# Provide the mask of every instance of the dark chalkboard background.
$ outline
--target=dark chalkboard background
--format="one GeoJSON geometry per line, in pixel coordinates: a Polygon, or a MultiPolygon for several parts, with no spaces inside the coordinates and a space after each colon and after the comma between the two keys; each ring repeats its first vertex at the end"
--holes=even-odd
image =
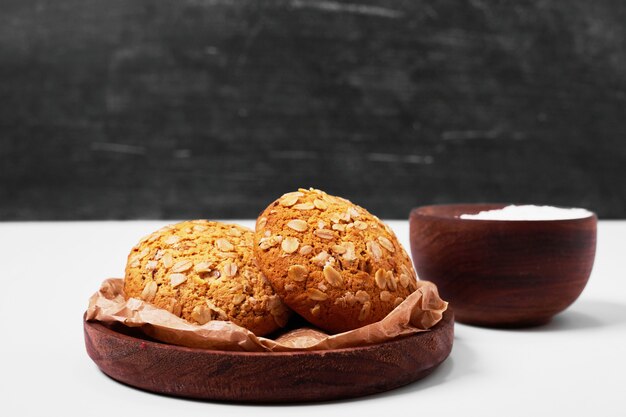
{"type": "Polygon", "coordinates": [[[276,196],[300,186],[314,186],[347,197],[385,218],[405,218],[413,205],[462,201],[513,201],[589,207],[605,218],[626,217],[626,4],[623,0],[517,1],[394,0],[344,1],[298,0],[5,0],[0,3],[0,219],[252,218],[276,196]]]}

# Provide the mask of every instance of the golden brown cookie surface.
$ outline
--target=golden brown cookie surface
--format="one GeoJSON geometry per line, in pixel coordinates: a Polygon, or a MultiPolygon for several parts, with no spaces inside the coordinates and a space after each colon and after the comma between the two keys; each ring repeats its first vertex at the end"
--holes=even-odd
{"type": "Polygon", "coordinates": [[[392,231],[384,223],[364,209],[342,198],[331,196],[319,190],[301,190],[286,194],[269,205],[257,219],[255,235],[255,252],[262,270],[287,305],[310,322],[323,329],[333,332],[347,331],[382,319],[411,293],[416,289],[416,276],[410,259],[392,231]]]}
{"type": "Polygon", "coordinates": [[[210,320],[230,320],[258,335],[267,334],[286,324],[289,312],[256,265],[252,248],[254,235],[251,230],[238,225],[200,220],[194,220],[167,226],[142,239],[129,255],[126,269],[124,290],[127,297],[140,298],[194,323],[204,324],[210,320]]]}

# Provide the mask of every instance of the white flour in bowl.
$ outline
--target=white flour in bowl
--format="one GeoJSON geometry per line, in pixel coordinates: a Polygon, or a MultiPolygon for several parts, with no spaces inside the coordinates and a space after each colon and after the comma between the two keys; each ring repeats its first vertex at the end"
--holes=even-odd
{"type": "Polygon", "coordinates": [[[462,219],[479,220],[525,221],[523,220],[560,220],[584,218],[591,216],[591,212],[587,210],[579,208],[561,208],[550,206],[522,205],[510,205],[499,209],[483,211],[476,214],[462,214],[458,217],[462,219]]]}

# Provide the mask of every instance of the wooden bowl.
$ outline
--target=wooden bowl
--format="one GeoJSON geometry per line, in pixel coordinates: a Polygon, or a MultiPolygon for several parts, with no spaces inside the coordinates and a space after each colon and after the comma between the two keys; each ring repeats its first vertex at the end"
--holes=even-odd
{"type": "Polygon", "coordinates": [[[593,215],[585,218],[563,220],[521,221],[471,220],[457,217],[464,213],[473,214],[486,210],[502,208],[505,204],[459,204],[418,207],[410,213],[410,242],[414,264],[419,277],[436,283],[442,297],[453,306],[457,321],[469,324],[497,327],[523,327],[543,324],[573,303],[582,292],[589,278],[595,257],[597,216],[593,215]]]}
{"type": "Polygon", "coordinates": [[[198,399],[243,402],[296,402],[329,400],[367,395],[394,389],[425,377],[447,358],[452,348],[454,320],[450,309],[444,313],[442,321],[428,331],[376,345],[323,351],[299,352],[234,352],[189,348],[165,344],[149,339],[136,330],[120,325],[109,328],[98,322],[84,321],[85,342],[88,354],[101,370],[111,378],[132,386],[157,393],[198,399]]]}

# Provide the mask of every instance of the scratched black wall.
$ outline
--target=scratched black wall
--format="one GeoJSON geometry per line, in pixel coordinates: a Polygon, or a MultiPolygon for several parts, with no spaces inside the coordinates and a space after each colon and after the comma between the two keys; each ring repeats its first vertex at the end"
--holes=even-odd
{"type": "Polygon", "coordinates": [[[412,205],[468,201],[513,201],[589,207],[605,218],[626,217],[626,3],[622,0],[519,1],[317,0],[7,0],[0,2],[0,219],[253,218],[271,199],[300,186],[314,186],[345,196],[385,218],[405,218],[412,205]]]}

